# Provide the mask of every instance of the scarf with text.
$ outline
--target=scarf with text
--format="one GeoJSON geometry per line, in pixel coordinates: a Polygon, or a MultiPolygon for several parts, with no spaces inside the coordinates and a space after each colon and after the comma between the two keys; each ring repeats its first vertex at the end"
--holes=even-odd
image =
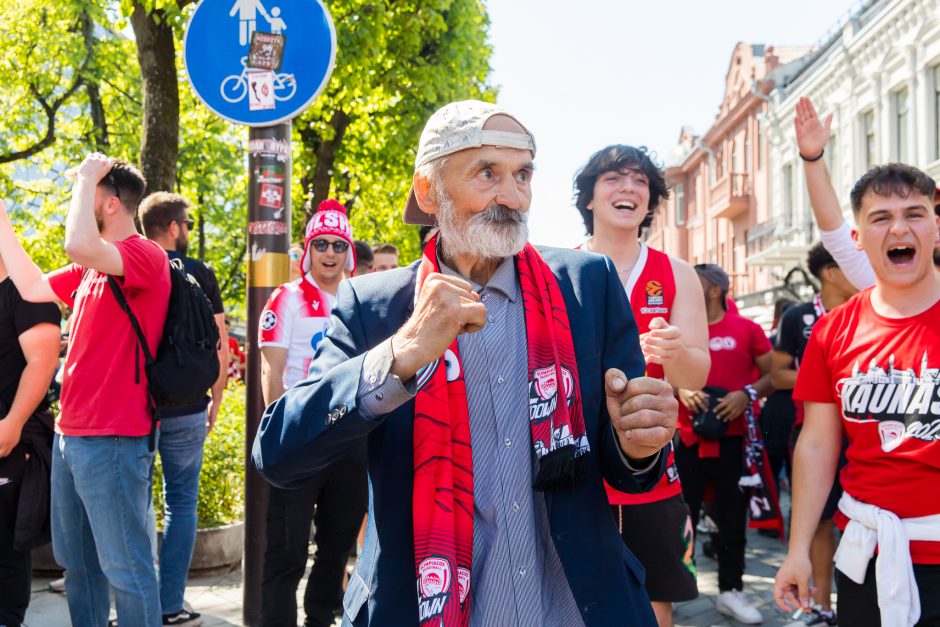
{"type": "Polygon", "coordinates": [[[753,528],[765,528],[776,529],[781,540],[785,540],[785,526],[778,500],[775,482],[761,433],[754,410],[754,403],[757,398],[757,391],[749,384],[744,390],[748,395],[750,401],[744,413],[746,428],[744,439],[744,465],[739,484],[743,491],[748,504],[749,526],[753,528]]]}
{"type": "MultiPolygon", "coordinates": [[[[415,398],[413,515],[415,559],[420,627],[464,627],[469,624],[473,531],[473,471],[469,417],[463,368],[456,339],[440,360],[418,375],[419,390],[415,398]]],[[[584,474],[589,447],[584,425],[577,367],[565,303],[552,270],[529,243],[516,257],[525,315],[528,361],[529,420],[536,461],[534,489],[574,487],[584,474]],[[559,391],[565,394],[566,402],[558,402],[559,391]]],[[[436,236],[426,245],[416,280],[416,298],[429,274],[439,271],[436,236]]],[[[510,415],[500,419],[516,420],[510,415]]]]}

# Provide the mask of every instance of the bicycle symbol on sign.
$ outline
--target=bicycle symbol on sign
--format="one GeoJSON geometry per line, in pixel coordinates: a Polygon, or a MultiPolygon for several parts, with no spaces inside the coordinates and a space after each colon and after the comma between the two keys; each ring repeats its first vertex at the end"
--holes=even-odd
{"type": "MultiPolygon", "coordinates": [[[[248,94],[249,86],[247,62],[247,57],[242,57],[241,62],[243,69],[240,75],[230,75],[223,80],[220,86],[220,94],[227,102],[236,103],[244,99],[248,94]]],[[[291,99],[296,92],[297,84],[293,74],[285,73],[276,73],[274,79],[274,98],[278,101],[286,101],[291,99]]]]}

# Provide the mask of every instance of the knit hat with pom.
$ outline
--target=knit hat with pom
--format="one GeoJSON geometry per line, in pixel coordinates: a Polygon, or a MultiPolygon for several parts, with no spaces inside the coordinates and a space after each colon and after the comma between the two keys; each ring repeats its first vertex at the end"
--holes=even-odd
{"type": "Polygon", "coordinates": [[[331,235],[345,240],[349,245],[346,257],[345,269],[351,273],[355,267],[355,255],[353,243],[353,231],[348,219],[345,207],[335,199],[326,199],[319,205],[316,213],[311,217],[306,229],[304,253],[300,263],[304,274],[310,271],[310,245],[312,240],[325,235],[331,235]]]}

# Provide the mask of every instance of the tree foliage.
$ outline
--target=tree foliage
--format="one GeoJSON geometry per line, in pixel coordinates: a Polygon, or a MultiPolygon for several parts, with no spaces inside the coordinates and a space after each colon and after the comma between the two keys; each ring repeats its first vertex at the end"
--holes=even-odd
{"type": "MultiPolygon", "coordinates": [[[[0,197],[6,199],[29,252],[45,270],[67,263],[62,246],[70,185],[62,174],[93,149],[140,164],[156,183],[152,188],[171,189],[188,197],[196,207],[197,232],[191,235],[190,254],[203,257],[216,269],[228,307],[238,307],[244,302],[247,131],[215,117],[196,98],[183,77],[182,44],[185,24],[195,5],[189,0],[11,0],[0,4],[0,33],[5,43],[0,52],[0,106],[5,121],[0,136],[0,197]],[[154,93],[145,94],[147,84],[165,84],[175,76],[179,105],[170,97],[153,106],[154,93]],[[164,45],[159,55],[143,45],[145,31],[157,38],[172,34],[172,55],[164,45]],[[144,59],[144,72],[158,72],[158,81],[149,83],[140,75],[144,59]],[[178,136],[166,130],[168,124],[177,129],[178,136]]],[[[306,221],[302,209],[333,195],[348,205],[357,237],[375,243],[380,241],[398,244],[405,260],[418,254],[416,229],[402,225],[400,214],[411,179],[414,151],[423,125],[434,109],[451,100],[470,98],[493,99],[494,91],[487,86],[490,49],[486,41],[488,21],[482,0],[327,0],[338,32],[337,64],[326,91],[294,124],[294,229],[299,235],[306,221]]]]}

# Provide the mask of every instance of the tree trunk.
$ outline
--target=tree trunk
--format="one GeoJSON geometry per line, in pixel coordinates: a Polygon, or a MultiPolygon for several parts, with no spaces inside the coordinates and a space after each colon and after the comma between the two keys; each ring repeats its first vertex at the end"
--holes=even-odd
{"type": "Polygon", "coordinates": [[[175,60],[174,33],[165,13],[161,10],[147,11],[140,2],[135,0],[131,20],[137,44],[138,58],[141,72],[143,99],[143,122],[140,157],[141,169],[147,181],[147,193],[158,191],[172,191],[175,183],[178,152],[179,114],[179,95],[175,60]]]}
{"type": "Polygon", "coordinates": [[[304,142],[310,144],[316,156],[316,163],[312,174],[304,176],[301,182],[307,196],[311,201],[305,208],[307,214],[305,218],[309,219],[319,203],[329,197],[337,148],[341,145],[345,132],[351,121],[350,116],[338,108],[333,114],[329,123],[334,132],[333,136],[330,140],[325,140],[311,132],[301,132],[301,137],[304,142]]]}
{"type": "Polygon", "coordinates": [[[108,125],[98,86],[97,73],[94,60],[94,24],[86,10],[81,17],[82,32],[87,56],[91,61],[92,68],[89,73],[94,75],[84,77],[84,84],[90,107],[90,115],[93,126],[91,135],[92,145],[96,151],[105,153],[110,145],[108,125]]]}

